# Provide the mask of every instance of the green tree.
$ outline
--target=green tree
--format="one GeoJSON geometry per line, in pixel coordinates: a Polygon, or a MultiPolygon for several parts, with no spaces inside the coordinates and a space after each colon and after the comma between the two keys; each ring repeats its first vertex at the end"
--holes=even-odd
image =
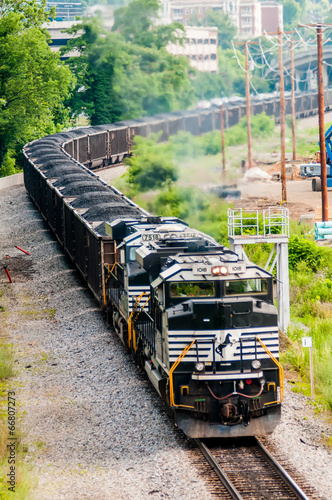
{"type": "Polygon", "coordinates": [[[0,164],[5,160],[4,172],[8,171],[8,164],[12,165],[12,159],[19,157],[20,151],[24,143],[60,129],[66,119],[67,114],[63,102],[69,91],[73,78],[69,70],[61,63],[58,55],[52,52],[48,45],[45,33],[39,26],[45,19],[44,13],[39,17],[39,8],[37,2],[29,1],[21,3],[22,8],[21,12],[2,8],[0,22],[0,164]],[[24,11],[29,17],[24,18],[24,11]]]}
{"type": "Polygon", "coordinates": [[[75,49],[80,52],[80,57],[71,58],[68,63],[77,78],[77,85],[70,104],[76,114],[84,112],[89,116],[93,125],[104,123],[108,123],[122,119],[128,119],[186,108],[193,100],[193,93],[190,78],[191,71],[187,59],[183,57],[175,57],[167,52],[165,48],[147,47],[125,41],[120,33],[109,33],[102,29],[101,19],[94,18],[72,28],[71,33],[83,33],[69,42],[66,50],[75,49]]]}
{"type": "Polygon", "coordinates": [[[283,7],[283,18],[285,25],[290,26],[291,26],[298,21],[301,13],[301,9],[300,5],[295,1],[297,0],[284,0],[282,1],[283,7]]]}
{"type": "Polygon", "coordinates": [[[183,26],[179,23],[173,23],[166,25],[155,26],[155,21],[159,16],[159,11],[161,6],[159,0],[134,0],[127,6],[121,7],[115,11],[113,31],[117,31],[121,33],[125,40],[144,47],[154,47],[158,49],[165,46],[170,42],[174,42],[183,38],[185,31],[183,26]]]}
{"type": "Polygon", "coordinates": [[[133,191],[145,191],[162,187],[165,182],[177,180],[178,176],[174,162],[171,149],[168,144],[158,144],[158,135],[153,135],[148,139],[138,136],[135,137],[135,143],[133,149],[132,156],[125,161],[129,165],[128,176],[128,182],[133,191]]]}
{"type": "Polygon", "coordinates": [[[30,27],[32,26],[40,28],[46,21],[47,23],[49,17],[55,17],[55,7],[51,8],[47,13],[46,8],[47,0],[2,0],[0,3],[0,18],[5,18],[8,14],[13,12],[19,15],[25,27],[30,27]]]}

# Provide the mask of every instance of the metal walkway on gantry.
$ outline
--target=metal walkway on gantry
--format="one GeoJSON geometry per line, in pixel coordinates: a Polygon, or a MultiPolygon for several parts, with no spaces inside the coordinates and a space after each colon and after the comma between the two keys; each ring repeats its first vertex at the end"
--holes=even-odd
{"type": "Polygon", "coordinates": [[[251,244],[274,243],[265,266],[265,269],[271,273],[276,268],[278,312],[278,319],[279,327],[282,331],[286,331],[289,324],[290,318],[289,281],[288,250],[289,230],[289,212],[287,208],[279,208],[271,207],[264,210],[260,213],[256,210],[234,209],[228,209],[228,235],[230,242],[231,249],[235,252],[244,260],[249,261],[243,245],[251,244]]]}

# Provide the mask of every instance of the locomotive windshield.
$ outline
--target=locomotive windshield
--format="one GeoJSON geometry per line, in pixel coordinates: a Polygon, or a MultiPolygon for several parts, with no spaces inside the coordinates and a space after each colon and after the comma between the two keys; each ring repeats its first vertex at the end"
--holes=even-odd
{"type": "Polygon", "coordinates": [[[266,294],[268,290],[267,279],[244,279],[246,280],[241,280],[225,281],[225,295],[249,295],[266,294]]]}
{"type": "Polygon", "coordinates": [[[214,282],[208,281],[200,282],[196,281],[194,282],[176,282],[170,283],[169,292],[170,290],[170,297],[215,297],[215,291],[214,282]]]}

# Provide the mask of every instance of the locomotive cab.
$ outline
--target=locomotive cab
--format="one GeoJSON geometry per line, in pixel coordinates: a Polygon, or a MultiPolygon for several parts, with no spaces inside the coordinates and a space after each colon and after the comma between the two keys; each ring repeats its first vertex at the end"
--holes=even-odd
{"type": "Polygon", "coordinates": [[[177,424],[189,437],[226,437],[265,434],[271,433],[279,421],[280,411],[280,385],[282,381],[282,369],[278,361],[278,337],[277,314],[273,301],[273,277],[255,265],[241,261],[229,254],[202,259],[196,255],[178,254],[168,262],[159,275],[151,284],[151,315],[156,326],[154,349],[150,362],[161,377],[165,375],[169,382],[165,392],[169,403],[174,410],[177,424]]]}

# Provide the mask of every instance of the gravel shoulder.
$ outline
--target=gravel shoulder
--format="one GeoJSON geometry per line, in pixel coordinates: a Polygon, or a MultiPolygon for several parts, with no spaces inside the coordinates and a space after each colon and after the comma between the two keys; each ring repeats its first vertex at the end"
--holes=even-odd
{"type": "Polygon", "coordinates": [[[78,274],[69,264],[56,240],[52,237],[22,187],[0,191],[0,206],[1,220],[0,237],[1,259],[5,258],[13,280],[10,286],[4,271],[0,276],[0,287],[5,292],[1,300],[5,309],[1,331],[16,348],[16,362],[17,376],[12,382],[23,418],[21,424],[28,451],[26,459],[31,465],[39,483],[30,497],[37,500],[56,499],[76,500],[100,498],[104,499],[189,498],[207,500],[211,498],[204,481],[193,472],[191,463],[186,453],[187,441],[182,435],[174,430],[173,421],[165,415],[166,408],[143,375],[130,360],[117,337],[106,323],[105,319],[78,274]],[[15,249],[15,245],[28,250],[31,258],[15,249]]]}
{"type": "MultiPolygon", "coordinates": [[[[37,484],[30,498],[39,500],[54,499],[78,500],[97,498],[106,499],[208,499],[212,497],[205,482],[193,466],[187,453],[190,443],[180,432],[176,431],[166,408],[144,376],[131,361],[117,337],[106,323],[105,319],[78,274],[70,265],[57,242],[50,234],[40,215],[29,200],[24,188],[22,186],[0,191],[0,257],[9,267],[14,283],[10,285],[4,272],[0,273],[0,289],[5,292],[0,301],[5,308],[2,317],[0,333],[16,346],[17,377],[11,382],[16,392],[22,418],[21,425],[28,450],[25,460],[32,465],[37,484]],[[33,255],[27,257],[16,249],[15,244],[27,250],[33,255]]],[[[305,397],[293,394],[287,385],[282,422],[268,442],[279,450],[309,481],[325,499],[331,498],[332,484],[332,454],[322,445],[322,434],[327,438],[332,435],[332,426],[321,417],[317,416],[305,397]]]]}

